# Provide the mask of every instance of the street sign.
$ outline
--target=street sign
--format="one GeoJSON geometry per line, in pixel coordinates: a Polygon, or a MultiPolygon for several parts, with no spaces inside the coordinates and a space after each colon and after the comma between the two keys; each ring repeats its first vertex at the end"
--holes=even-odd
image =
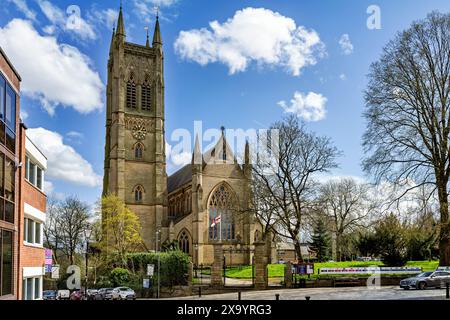
{"type": "Polygon", "coordinates": [[[51,278],[54,279],[59,279],[59,277],[60,265],[53,265],[51,270],[52,274],[51,278]]]}
{"type": "Polygon", "coordinates": [[[154,273],[154,264],[148,264],[147,267],[147,276],[153,277],[154,273]]]}
{"type": "Polygon", "coordinates": [[[147,289],[150,288],[150,279],[143,279],[143,288],[147,289]]]}

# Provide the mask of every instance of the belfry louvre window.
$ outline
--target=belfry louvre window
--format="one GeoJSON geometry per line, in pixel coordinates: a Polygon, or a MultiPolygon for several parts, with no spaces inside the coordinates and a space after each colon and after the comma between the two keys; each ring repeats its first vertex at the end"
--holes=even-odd
{"type": "Polygon", "coordinates": [[[151,87],[147,79],[142,86],[142,92],[141,96],[142,106],[142,110],[145,110],[150,111],[151,109],[151,97],[152,99],[151,92],[151,87]]]}
{"type": "Polygon", "coordinates": [[[137,202],[141,202],[143,197],[143,190],[142,186],[137,186],[134,191],[135,201],[137,202]]]}
{"type": "Polygon", "coordinates": [[[128,108],[136,108],[137,102],[136,85],[134,81],[133,75],[131,75],[129,80],[127,83],[126,103],[128,108]]]}

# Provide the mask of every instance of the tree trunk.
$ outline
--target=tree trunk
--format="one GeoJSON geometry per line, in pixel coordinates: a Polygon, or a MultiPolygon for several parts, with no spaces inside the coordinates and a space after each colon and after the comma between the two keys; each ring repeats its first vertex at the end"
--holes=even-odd
{"type": "Polygon", "coordinates": [[[449,247],[450,243],[449,234],[450,230],[449,225],[449,217],[448,198],[448,194],[446,184],[437,182],[438,186],[438,193],[440,209],[440,235],[439,240],[440,266],[449,266],[450,262],[450,249],[449,247]]]}
{"type": "Polygon", "coordinates": [[[336,261],[339,262],[341,261],[341,235],[338,231],[336,234],[335,247],[336,245],[336,261]]]}
{"type": "Polygon", "coordinates": [[[301,246],[299,242],[297,240],[295,243],[295,249],[298,262],[300,263],[304,261],[302,255],[301,250],[301,246]]]}

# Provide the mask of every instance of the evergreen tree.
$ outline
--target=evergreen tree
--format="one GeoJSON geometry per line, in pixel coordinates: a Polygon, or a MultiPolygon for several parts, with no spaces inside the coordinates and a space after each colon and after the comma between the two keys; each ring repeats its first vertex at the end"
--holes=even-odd
{"type": "Polygon", "coordinates": [[[314,227],[312,238],[312,241],[309,243],[311,251],[315,253],[318,261],[321,262],[328,261],[330,257],[330,237],[328,233],[327,227],[323,219],[319,219],[314,227]]]}

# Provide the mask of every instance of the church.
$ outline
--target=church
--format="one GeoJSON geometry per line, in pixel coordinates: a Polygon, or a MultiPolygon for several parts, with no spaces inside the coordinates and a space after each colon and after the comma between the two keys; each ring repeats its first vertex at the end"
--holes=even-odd
{"type": "Polygon", "coordinates": [[[215,147],[204,152],[200,149],[199,138],[196,137],[191,163],[169,176],[166,172],[165,137],[164,70],[164,52],[159,20],[157,16],[151,45],[149,35],[144,45],[127,42],[123,15],[121,7],[117,24],[112,36],[108,63],[106,129],[103,194],[115,194],[124,201],[126,205],[139,216],[141,227],[141,235],[148,250],[159,251],[164,244],[177,243],[179,248],[191,256],[194,264],[209,265],[213,263],[213,243],[222,243],[227,265],[251,264],[253,243],[261,227],[254,216],[250,214],[251,170],[249,144],[245,146],[244,164],[239,164],[225,137],[224,130],[215,147]]]}

